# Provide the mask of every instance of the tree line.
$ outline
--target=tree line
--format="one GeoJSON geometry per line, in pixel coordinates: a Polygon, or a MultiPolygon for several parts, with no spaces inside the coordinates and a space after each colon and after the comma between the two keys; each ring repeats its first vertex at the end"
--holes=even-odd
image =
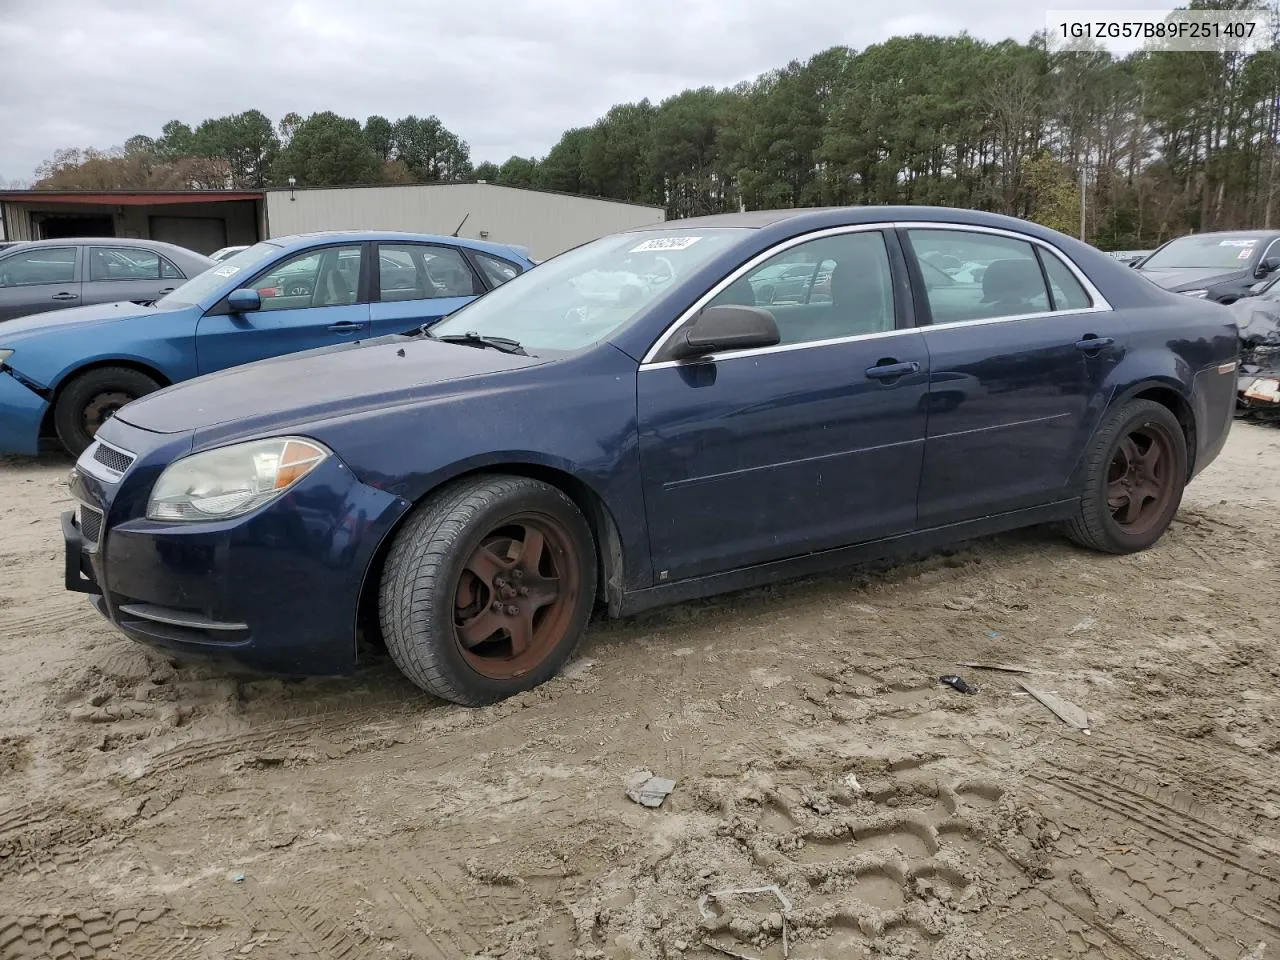
{"type": "MultiPolygon", "coordinates": [[[[898,37],[859,51],[837,46],[727,89],[695,88],[656,103],[647,100],[615,106],[593,124],[568,130],[544,157],[472,164],[467,144],[433,117],[347,119],[331,113],[285,117],[276,127],[258,110],[203,122],[194,129],[174,120],[156,138],[136,137],[112,152],[63,151],[38,171],[40,188],[204,186],[210,188],[282,185],[292,176],[299,185],[475,180],[662,205],[670,218],[758,208],[882,203],[935,204],[991,210],[1031,219],[1072,234],[1080,233],[1082,207],[1086,238],[1107,249],[1148,247],[1186,231],[1280,226],[1280,45],[1257,53],[1140,52],[1129,56],[1052,52],[1043,34],[1026,41],[986,42],[963,35],[898,37]]],[[[1258,0],[1216,0],[1215,4],[1258,8],[1258,0]]]]}

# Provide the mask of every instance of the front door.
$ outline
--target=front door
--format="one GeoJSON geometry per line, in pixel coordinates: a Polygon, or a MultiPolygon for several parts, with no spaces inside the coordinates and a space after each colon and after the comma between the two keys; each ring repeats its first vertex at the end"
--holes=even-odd
{"type": "Polygon", "coordinates": [[[0,259],[0,322],[18,317],[81,305],[81,284],[78,260],[79,249],[75,246],[55,247],[38,246],[33,248],[18,248],[0,259]]]}
{"type": "Polygon", "coordinates": [[[378,247],[377,289],[371,308],[372,336],[413,332],[425,325],[431,325],[470,302],[485,290],[482,282],[461,252],[456,248],[437,245],[406,243],[380,243],[378,247]]]}
{"type": "Polygon", "coordinates": [[[1108,372],[1123,353],[1125,338],[1117,313],[1101,307],[1063,260],[1053,251],[1001,233],[923,227],[904,230],[907,251],[920,275],[931,325],[922,328],[931,361],[928,431],[920,489],[919,522],[922,529],[1045,504],[1071,495],[1064,487],[1111,398],[1103,393],[1108,372]]]}
{"type": "Polygon", "coordinates": [[[901,271],[889,265],[901,263],[896,238],[879,230],[854,229],[792,245],[744,274],[708,304],[767,304],[783,337],[779,346],[722,354],[698,361],[663,361],[660,354],[638,372],[638,413],[642,469],[654,567],[660,580],[672,581],[911,531],[915,527],[917,491],[924,445],[929,364],[922,333],[909,329],[910,309],[901,271]],[[809,279],[782,287],[773,280],[783,265],[809,268],[789,271],[809,279]]]}
{"type": "Polygon", "coordinates": [[[261,299],[261,310],[244,313],[231,313],[224,302],[214,307],[198,322],[196,342],[197,358],[200,374],[280,355],[353,341],[370,336],[370,315],[367,294],[368,279],[363,268],[365,244],[344,244],[309,250],[268,268],[245,286],[257,291],[261,299]]]}

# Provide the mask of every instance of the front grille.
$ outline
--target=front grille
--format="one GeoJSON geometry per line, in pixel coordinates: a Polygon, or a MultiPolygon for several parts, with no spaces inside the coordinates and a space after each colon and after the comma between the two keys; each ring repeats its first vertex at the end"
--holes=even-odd
{"type": "Polygon", "coordinates": [[[134,457],[102,444],[98,443],[94,452],[94,460],[103,465],[108,469],[116,473],[122,474],[127,471],[134,461],[134,457]]]}
{"type": "Polygon", "coordinates": [[[89,543],[97,544],[101,536],[103,520],[103,514],[99,511],[87,506],[81,505],[79,509],[79,523],[82,535],[89,543]]]}

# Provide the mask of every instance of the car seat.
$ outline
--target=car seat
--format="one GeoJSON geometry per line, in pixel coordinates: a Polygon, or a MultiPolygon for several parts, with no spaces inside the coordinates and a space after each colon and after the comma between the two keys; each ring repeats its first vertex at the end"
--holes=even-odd
{"type": "Polygon", "coordinates": [[[1044,280],[1037,260],[1024,258],[991,261],[985,271],[982,280],[983,295],[981,303],[988,307],[988,316],[1014,315],[1048,309],[1047,297],[1044,280]]]}

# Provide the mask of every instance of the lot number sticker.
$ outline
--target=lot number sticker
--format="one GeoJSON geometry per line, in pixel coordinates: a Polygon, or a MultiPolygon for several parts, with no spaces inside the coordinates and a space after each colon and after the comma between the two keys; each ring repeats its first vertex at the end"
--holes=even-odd
{"type": "Polygon", "coordinates": [[[686,249],[702,238],[699,237],[667,237],[649,239],[628,251],[632,253],[659,251],[674,251],[686,249]]]}
{"type": "Polygon", "coordinates": [[[1251,248],[1256,244],[1256,239],[1233,240],[1231,239],[1221,240],[1219,245],[1223,247],[1238,247],[1251,248]]]}
{"type": "Polygon", "coordinates": [[[225,266],[214,270],[215,275],[228,278],[239,272],[240,268],[235,266],[225,266]]]}

